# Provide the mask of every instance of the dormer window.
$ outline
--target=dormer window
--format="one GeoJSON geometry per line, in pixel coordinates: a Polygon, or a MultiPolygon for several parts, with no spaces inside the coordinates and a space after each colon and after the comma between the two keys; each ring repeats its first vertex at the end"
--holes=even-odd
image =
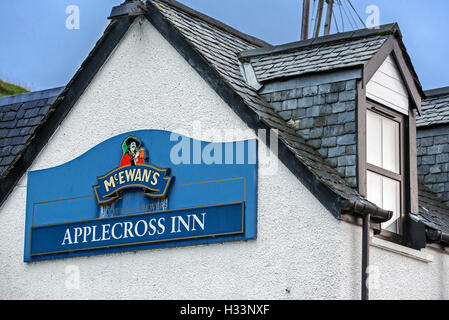
{"type": "Polygon", "coordinates": [[[371,101],[367,101],[366,138],[367,161],[366,165],[367,199],[384,209],[389,210],[393,212],[393,217],[387,222],[382,224],[382,228],[395,233],[401,233],[401,218],[403,214],[404,184],[404,169],[403,165],[404,151],[404,120],[402,115],[379,105],[371,101]]]}
{"type": "Polygon", "coordinates": [[[368,212],[368,207],[376,208],[373,212],[385,212],[385,219],[371,218],[376,236],[409,246],[422,246],[419,239],[415,241],[414,222],[408,219],[419,212],[416,147],[416,114],[421,112],[421,102],[423,94],[419,81],[403,45],[399,30],[394,26],[387,32],[374,32],[366,30],[362,33],[340,35],[336,38],[324,38],[311,42],[301,42],[274,48],[262,48],[245,51],[239,55],[242,71],[247,84],[266,100],[286,123],[308,146],[314,149],[335,174],[344,180],[344,187],[356,190],[358,194],[371,202],[362,207],[368,212]]]}
{"type": "Polygon", "coordinates": [[[420,105],[420,101],[412,93],[414,84],[407,76],[409,70],[402,67],[400,50],[393,50],[372,72],[365,89],[366,94],[362,97],[364,102],[360,110],[359,119],[360,125],[366,129],[366,136],[359,140],[361,148],[359,174],[361,178],[359,188],[366,198],[383,209],[393,211],[393,217],[388,221],[381,224],[382,230],[387,230],[382,234],[387,236],[388,232],[403,236],[407,236],[407,232],[404,228],[407,215],[418,211],[416,197],[417,189],[416,160],[416,151],[415,112],[413,108],[420,105]]]}

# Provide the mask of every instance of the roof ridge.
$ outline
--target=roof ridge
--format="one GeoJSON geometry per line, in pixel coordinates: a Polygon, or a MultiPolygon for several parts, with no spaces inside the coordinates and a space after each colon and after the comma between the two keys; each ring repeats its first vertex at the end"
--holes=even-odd
{"type": "Polygon", "coordinates": [[[260,48],[247,50],[240,53],[239,59],[252,58],[252,57],[282,53],[304,48],[309,48],[320,45],[337,43],[346,40],[357,40],[370,37],[379,36],[383,36],[395,34],[402,38],[401,32],[397,23],[384,24],[378,28],[368,28],[333,34],[310,39],[292,42],[275,46],[268,48],[260,48]]]}
{"type": "Polygon", "coordinates": [[[260,47],[271,47],[272,45],[260,39],[242,32],[222,22],[204,14],[174,0],[151,0],[152,2],[159,1],[182,11],[187,14],[200,19],[207,23],[208,23],[222,30],[260,47]]]}
{"type": "Polygon", "coordinates": [[[55,96],[60,94],[65,87],[57,87],[55,88],[47,89],[43,90],[35,91],[8,96],[0,97],[0,107],[17,103],[21,103],[30,101],[35,100],[43,99],[55,96]]]}
{"type": "Polygon", "coordinates": [[[426,98],[434,98],[436,97],[445,95],[449,95],[449,86],[445,87],[444,87],[427,90],[424,91],[426,98]]]}

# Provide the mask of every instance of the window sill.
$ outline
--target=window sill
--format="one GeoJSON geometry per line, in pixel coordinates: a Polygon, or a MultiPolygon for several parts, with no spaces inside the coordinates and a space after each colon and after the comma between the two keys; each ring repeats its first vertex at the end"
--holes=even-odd
{"type": "Polygon", "coordinates": [[[393,242],[381,239],[375,236],[370,236],[370,245],[374,247],[382,249],[402,255],[411,258],[418,260],[423,262],[430,263],[434,261],[434,256],[430,254],[417,250],[412,249],[395,243],[393,242]]]}

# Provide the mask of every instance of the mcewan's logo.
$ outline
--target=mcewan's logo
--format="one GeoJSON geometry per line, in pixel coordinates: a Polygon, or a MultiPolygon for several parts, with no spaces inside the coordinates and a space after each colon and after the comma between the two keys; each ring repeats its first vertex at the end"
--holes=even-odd
{"type": "Polygon", "coordinates": [[[122,144],[122,148],[123,154],[120,163],[120,167],[116,168],[105,175],[97,178],[99,183],[93,187],[97,200],[99,204],[106,204],[116,200],[120,197],[121,192],[125,189],[132,188],[143,188],[144,192],[148,197],[155,198],[161,198],[166,197],[170,182],[172,178],[168,176],[170,169],[162,169],[149,164],[145,164],[145,161],[148,161],[148,156],[141,141],[136,137],[130,136],[125,139],[122,144]]]}

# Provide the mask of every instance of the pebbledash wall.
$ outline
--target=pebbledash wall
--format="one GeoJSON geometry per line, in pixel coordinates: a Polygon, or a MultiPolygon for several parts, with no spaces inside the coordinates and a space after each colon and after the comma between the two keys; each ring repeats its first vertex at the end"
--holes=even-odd
{"type": "MultiPolygon", "coordinates": [[[[361,228],[335,219],[284,165],[279,161],[277,175],[258,175],[258,235],[256,240],[129,252],[27,263],[23,263],[23,249],[27,179],[23,177],[0,209],[0,299],[360,299],[361,228]],[[79,270],[79,288],[73,280],[79,270]]],[[[133,25],[32,165],[30,170],[52,167],[69,161],[110,137],[127,131],[152,128],[174,131],[186,130],[197,139],[191,125],[195,120],[200,121],[203,131],[209,129],[247,129],[246,125],[148,22],[137,19],[133,25]]],[[[429,248],[418,252],[393,252],[372,246],[370,259],[374,281],[370,292],[371,298],[404,299],[449,299],[449,257],[429,248]]],[[[266,152],[265,144],[259,143],[259,154],[266,152]]]]}

